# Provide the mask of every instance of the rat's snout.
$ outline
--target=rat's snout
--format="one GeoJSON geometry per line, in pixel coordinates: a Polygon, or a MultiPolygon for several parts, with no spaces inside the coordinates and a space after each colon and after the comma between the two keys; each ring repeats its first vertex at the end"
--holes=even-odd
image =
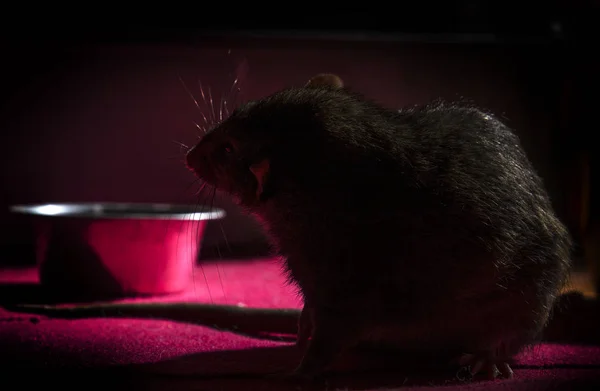
{"type": "Polygon", "coordinates": [[[202,176],[202,173],[205,169],[208,164],[205,154],[203,154],[201,145],[197,143],[186,155],[186,164],[188,168],[199,176],[202,176]]]}

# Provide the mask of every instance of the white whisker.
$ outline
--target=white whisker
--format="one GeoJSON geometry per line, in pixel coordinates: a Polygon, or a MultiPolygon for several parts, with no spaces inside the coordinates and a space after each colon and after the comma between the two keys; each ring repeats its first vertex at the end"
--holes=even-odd
{"type": "Polygon", "coordinates": [[[199,189],[195,194],[195,195],[199,195],[204,189],[207,185],[207,182],[204,182],[199,189]]]}
{"type": "Polygon", "coordinates": [[[195,126],[205,134],[206,134],[206,128],[199,125],[198,123],[194,122],[195,126]]]}
{"type": "Polygon", "coordinates": [[[200,80],[198,80],[200,92],[203,100],[206,105],[207,103],[206,98],[204,92],[204,90],[202,84],[200,80]]]}
{"type": "Polygon", "coordinates": [[[229,117],[230,113],[229,115],[229,110],[227,105],[227,101],[225,98],[224,103],[224,108],[226,117],[229,117]]]}
{"type": "Polygon", "coordinates": [[[183,149],[186,151],[187,151],[191,148],[189,146],[185,144],[175,140],[170,140],[174,143],[180,146],[180,152],[182,148],[183,149]]]}
{"type": "Polygon", "coordinates": [[[208,86],[209,103],[210,101],[211,112],[213,123],[216,123],[216,117],[214,108],[212,95],[210,86],[209,88],[208,86]]]}
{"type": "Polygon", "coordinates": [[[201,111],[201,110],[197,101],[194,96],[189,89],[188,89],[183,80],[180,76],[179,79],[182,84],[184,88],[190,96],[197,108],[201,111]]]}
{"type": "Polygon", "coordinates": [[[223,95],[221,95],[219,114],[219,119],[221,123],[223,120],[223,101],[224,103],[223,95]]]}
{"type": "Polygon", "coordinates": [[[230,95],[234,90],[234,89],[238,82],[238,78],[236,77],[234,80],[230,89],[230,95]]]}

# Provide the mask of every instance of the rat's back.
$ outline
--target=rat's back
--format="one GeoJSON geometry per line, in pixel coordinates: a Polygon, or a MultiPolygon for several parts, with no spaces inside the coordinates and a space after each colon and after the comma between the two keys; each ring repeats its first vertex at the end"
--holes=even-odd
{"type": "MultiPolygon", "coordinates": [[[[327,297],[331,291],[343,291],[366,316],[380,317],[382,323],[365,331],[362,338],[370,343],[399,345],[408,350],[433,349],[472,352],[494,352],[499,360],[507,360],[538,337],[551,313],[553,302],[565,282],[570,260],[570,238],[565,228],[555,215],[542,181],[528,159],[515,133],[492,115],[470,105],[437,103],[398,112],[382,111],[367,101],[361,109],[359,97],[349,95],[355,107],[325,115],[326,128],[347,154],[326,155],[327,159],[343,161],[336,168],[347,167],[347,174],[336,171],[341,194],[348,194],[336,203],[333,196],[328,208],[317,212],[340,224],[324,224],[332,232],[326,235],[328,248],[344,248],[342,266],[329,269],[347,273],[344,279],[319,276],[317,281],[328,281],[327,289],[317,289],[319,297],[327,297]],[[345,123],[335,123],[326,116],[340,120],[351,111],[359,114],[345,123]],[[361,216],[352,222],[346,216],[361,216]],[[401,313],[403,320],[394,322],[401,313]]],[[[328,261],[319,257],[315,276],[323,272],[328,261]]],[[[324,250],[329,259],[339,258],[341,252],[324,250]]],[[[314,224],[305,224],[313,232],[319,232],[317,219],[314,224]]]]}

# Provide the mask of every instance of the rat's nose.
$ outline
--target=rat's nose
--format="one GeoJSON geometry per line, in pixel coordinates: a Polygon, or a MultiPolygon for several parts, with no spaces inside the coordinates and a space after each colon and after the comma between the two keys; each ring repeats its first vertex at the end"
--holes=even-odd
{"type": "Polygon", "coordinates": [[[195,172],[197,173],[199,169],[202,165],[202,161],[205,159],[202,159],[199,149],[199,145],[196,145],[186,153],[186,165],[190,170],[195,172]]]}

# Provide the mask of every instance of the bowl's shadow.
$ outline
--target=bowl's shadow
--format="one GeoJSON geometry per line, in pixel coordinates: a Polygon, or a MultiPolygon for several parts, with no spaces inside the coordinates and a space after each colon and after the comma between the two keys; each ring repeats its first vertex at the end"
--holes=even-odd
{"type": "Polygon", "coordinates": [[[68,303],[73,304],[84,304],[97,301],[109,301],[118,300],[126,298],[141,298],[154,297],[149,295],[125,295],[122,293],[106,294],[108,293],[99,294],[96,292],[83,292],[66,288],[62,289],[58,289],[54,286],[49,287],[36,283],[0,283],[0,307],[9,307],[17,305],[55,305],[68,303]]]}

